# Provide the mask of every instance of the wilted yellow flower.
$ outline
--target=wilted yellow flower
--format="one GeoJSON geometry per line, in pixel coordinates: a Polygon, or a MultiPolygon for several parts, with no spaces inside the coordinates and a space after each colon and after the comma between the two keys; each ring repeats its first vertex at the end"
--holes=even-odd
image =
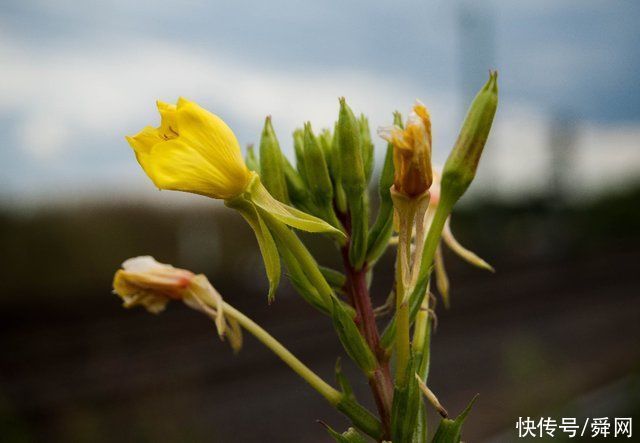
{"type": "Polygon", "coordinates": [[[129,259],[124,262],[121,269],[116,272],[113,283],[115,293],[123,299],[126,308],[142,305],[151,312],[156,313],[162,311],[171,299],[178,300],[182,299],[195,275],[189,271],[158,262],[151,256],[142,256],[129,259]]]}
{"type": "Polygon", "coordinates": [[[431,149],[432,141],[430,116],[425,106],[417,100],[408,118],[404,129],[395,126],[379,129],[379,135],[394,145],[394,181],[395,191],[408,197],[412,198],[422,194],[430,188],[432,182],[431,159],[431,149]]]}
{"type": "Polygon", "coordinates": [[[248,169],[243,160],[238,142],[233,132],[220,118],[188,100],[181,97],[175,105],[158,101],[157,106],[162,119],[159,128],[148,126],[135,136],[125,137],[134,150],[138,161],[144,170],[158,188],[195,193],[219,199],[230,199],[240,194],[245,190],[254,174],[248,169]]]}
{"type": "Polygon", "coordinates": [[[222,297],[203,274],[196,275],[189,271],[158,262],[151,256],[139,256],[127,260],[122,264],[122,268],[116,272],[113,283],[114,292],[122,298],[126,308],[142,306],[152,313],[158,313],[164,310],[170,300],[180,300],[190,307],[205,314],[214,320],[220,337],[227,337],[234,351],[239,350],[242,345],[242,332],[236,320],[232,318],[225,318],[224,303],[222,297]]]}

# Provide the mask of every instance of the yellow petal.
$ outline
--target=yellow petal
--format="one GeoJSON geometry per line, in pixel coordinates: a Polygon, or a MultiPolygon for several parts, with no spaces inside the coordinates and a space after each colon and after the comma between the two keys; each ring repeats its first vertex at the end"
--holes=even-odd
{"type": "Polygon", "coordinates": [[[159,128],[146,127],[139,134],[126,138],[134,150],[139,162],[147,174],[159,188],[195,193],[221,199],[229,199],[243,193],[254,174],[247,168],[242,157],[237,139],[229,127],[218,117],[192,102],[182,98],[174,105],[158,101],[157,105],[161,118],[161,124],[159,128]]]}
{"type": "Polygon", "coordinates": [[[158,100],[156,103],[159,112],[161,116],[161,125],[158,129],[161,136],[165,139],[169,139],[176,138],[179,134],[177,118],[177,109],[176,105],[166,103],[158,100]]]}
{"type": "Polygon", "coordinates": [[[141,131],[137,134],[133,136],[127,136],[126,139],[134,150],[136,154],[141,153],[146,153],[150,152],[151,148],[158,143],[159,143],[165,140],[160,136],[158,129],[148,126],[141,131]]]}
{"type": "Polygon", "coordinates": [[[140,153],[137,158],[144,170],[158,188],[163,189],[189,192],[212,197],[224,199],[232,197],[242,192],[243,188],[223,172],[209,163],[199,152],[186,143],[181,137],[156,144],[149,153],[140,153]]]}
{"type": "Polygon", "coordinates": [[[235,195],[240,194],[248,184],[251,175],[243,160],[239,144],[233,132],[222,119],[188,100],[180,98],[177,105],[177,120],[180,137],[193,148],[199,152],[211,165],[228,177],[228,183],[235,183],[235,195]]]}

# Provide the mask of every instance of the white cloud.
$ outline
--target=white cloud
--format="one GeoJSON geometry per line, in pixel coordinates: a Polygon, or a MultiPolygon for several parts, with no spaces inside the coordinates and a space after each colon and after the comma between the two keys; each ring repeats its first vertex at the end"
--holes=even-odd
{"type": "MultiPolygon", "coordinates": [[[[241,142],[255,139],[265,115],[272,114],[282,139],[305,120],[310,120],[318,127],[331,125],[337,114],[337,97],[346,94],[354,110],[366,110],[375,125],[389,123],[391,110],[409,108],[419,88],[399,78],[389,79],[367,72],[343,69],[296,71],[263,69],[259,66],[243,63],[224,53],[208,54],[180,46],[156,41],[137,41],[120,48],[101,48],[68,49],[63,47],[44,50],[18,44],[5,37],[0,44],[0,58],[7,60],[0,89],[0,113],[18,113],[23,116],[16,128],[23,148],[36,159],[46,159],[65,150],[87,149],[87,146],[74,146],[74,137],[83,136],[111,138],[131,132],[157,120],[153,103],[158,98],[169,101],[183,95],[199,102],[230,121],[251,129],[251,133],[237,133],[241,142]]],[[[446,121],[452,110],[448,94],[435,94],[422,99],[431,104],[435,115],[446,121]]],[[[101,150],[105,145],[97,144],[101,150]]]]}
{"type": "MultiPolygon", "coordinates": [[[[137,168],[123,137],[159,120],[153,104],[156,99],[174,100],[181,94],[220,114],[235,129],[241,143],[257,141],[264,116],[271,113],[284,150],[290,152],[290,133],[304,121],[311,120],[316,129],[332,125],[337,113],[337,97],[345,94],[355,111],[363,110],[369,115],[372,128],[388,124],[393,110],[407,111],[416,97],[422,99],[430,109],[434,123],[435,160],[441,164],[454,140],[461,117],[457,112],[458,96],[449,90],[428,90],[398,73],[391,78],[369,71],[360,71],[342,67],[323,68],[318,66],[293,70],[286,66],[275,69],[244,61],[224,51],[211,53],[174,43],[154,40],[133,40],[125,45],[104,47],[78,46],[35,47],[0,34],[0,57],[3,61],[3,80],[0,84],[0,118],[10,122],[10,131],[20,150],[39,173],[4,175],[1,181],[10,181],[12,192],[52,192],[56,189],[38,185],[54,183],[76,188],[104,190],[101,182],[124,188],[123,183],[133,183],[134,190],[154,189],[137,168]]],[[[548,130],[549,120],[540,108],[502,101],[488,153],[481,166],[476,191],[488,191],[519,198],[526,193],[543,191],[548,186],[550,155],[548,130]]],[[[594,183],[617,183],[617,177],[632,177],[640,164],[637,147],[640,134],[637,126],[624,127],[589,126],[576,141],[576,176],[581,189],[599,189],[594,183]],[[593,146],[610,146],[607,150],[597,150],[593,146]]],[[[5,158],[15,154],[3,152],[5,158]]]]}

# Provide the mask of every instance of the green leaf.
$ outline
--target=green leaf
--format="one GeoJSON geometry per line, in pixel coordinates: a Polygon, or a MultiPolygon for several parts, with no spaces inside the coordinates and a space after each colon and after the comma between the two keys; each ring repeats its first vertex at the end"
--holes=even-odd
{"type": "Polygon", "coordinates": [[[341,359],[339,356],[336,361],[335,368],[335,372],[336,380],[342,391],[347,397],[355,400],[355,396],[351,384],[342,371],[341,363],[341,359]]]}
{"type": "Polygon", "coordinates": [[[365,439],[355,428],[351,427],[341,434],[334,430],[328,425],[326,423],[322,423],[325,427],[329,433],[334,439],[337,443],[366,443],[365,439]]]}
{"type": "Polygon", "coordinates": [[[333,234],[340,238],[346,238],[343,232],[330,225],[325,221],[282,203],[272,197],[265,187],[264,187],[257,178],[248,188],[248,192],[249,198],[254,204],[270,214],[275,218],[287,225],[304,231],[313,232],[321,232],[333,234]]]}
{"type": "Polygon", "coordinates": [[[237,209],[249,224],[255,233],[263,259],[269,283],[268,300],[270,304],[275,298],[275,293],[279,284],[281,273],[281,265],[277,247],[271,233],[257,210],[249,201],[242,199],[237,199],[232,202],[227,202],[228,206],[237,209]]]}
{"type": "Polygon", "coordinates": [[[345,284],[346,280],[346,276],[341,272],[328,267],[322,266],[320,264],[319,268],[322,274],[330,285],[334,288],[338,289],[342,289],[345,284]]]}
{"type": "Polygon", "coordinates": [[[280,240],[276,236],[276,242],[282,258],[287,270],[287,275],[296,290],[304,300],[326,315],[331,315],[331,307],[327,305],[315,286],[311,283],[298,261],[288,248],[283,245],[280,240]]]}
{"type": "Polygon", "coordinates": [[[442,419],[433,438],[432,443],[457,443],[461,442],[462,428],[465,420],[478,397],[477,394],[470,402],[463,412],[454,420],[446,418],[442,419]]]}
{"type": "Polygon", "coordinates": [[[332,299],[333,306],[332,315],[334,326],[339,338],[343,345],[347,353],[362,370],[368,375],[372,374],[377,366],[377,361],[373,353],[359,331],[351,315],[347,312],[339,301],[334,296],[332,299]]]}

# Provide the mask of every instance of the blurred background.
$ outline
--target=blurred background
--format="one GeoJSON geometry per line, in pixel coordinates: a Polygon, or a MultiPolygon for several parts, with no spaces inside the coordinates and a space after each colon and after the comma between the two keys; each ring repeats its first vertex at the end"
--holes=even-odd
{"type": "MultiPolygon", "coordinates": [[[[471,98],[486,80],[489,68],[499,69],[501,103],[476,183],[456,210],[452,226],[459,240],[497,267],[493,276],[446,256],[452,284],[452,309],[439,308],[439,327],[434,337],[431,385],[449,411],[457,414],[476,392],[481,395],[465,430],[465,441],[515,441],[517,417],[637,417],[640,410],[640,273],[640,54],[640,3],[602,0],[522,1],[400,1],[376,4],[364,1],[301,3],[287,0],[220,2],[96,2],[5,0],[0,6],[0,344],[0,441],[107,441],[329,442],[317,418],[343,429],[348,424],[278,360],[250,338],[237,357],[217,339],[210,321],[177,304],[158,317],[139,310],[125,311],[111,291],[111,276],[125,258],[145,254],[207,275],[228,301],[252,316],[328,380],[340,348],[329,324],[283,283],[275,305],[266,306],[266,283],[254,237],[238,215],[207,198],[156,190],[139,167],[123,137],[159,120],[154,100],[174,101],[182,94],[225,118],[242,144],[258,141],[264,117],[271,114],[284,152],[292,156],[291,131],[308,119],[318,128],[331,125],[337,116],[338,96],[345,96],[355,111],[369,115],[372,128],[390,124],[394,109],[406,112],[417,97],[432,111],[435,163],[444,162],[471,98]]],[[[372,284],[375,301],[382,304],[391,286],[392,253],[386,255],[372,284]]],[[[337,264],[337,253],[308,238],[324,265],[337,264]]],[[[364,404],[372,405],[365,382],[355,385],[364,404]]],[[[345,360],[346,371],[356,382],[357,371],[345,360]]],[[[379,159],[386,145],[376,141],[379,159]]]]}

